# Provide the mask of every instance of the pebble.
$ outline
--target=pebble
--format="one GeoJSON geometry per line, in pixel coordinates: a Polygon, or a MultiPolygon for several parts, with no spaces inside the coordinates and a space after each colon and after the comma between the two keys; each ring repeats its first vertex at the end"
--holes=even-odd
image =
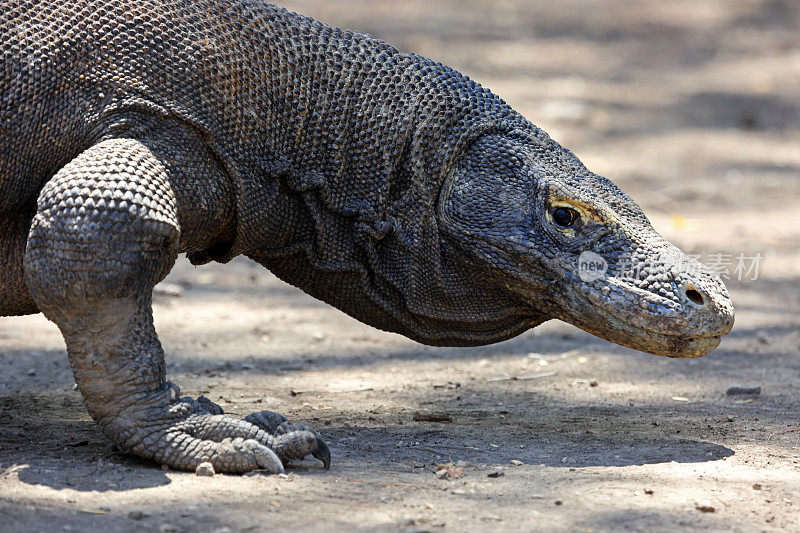
{"type": "Polygon", "coordinates": [[[649,487],[645,487],[643,490],[646,495],[652,495],[654,494],[654,490],[653,489],[649,487]]]}
{"type": "Polygon", "coordinates": [[[505,475],[504,471],[500,470],[496,470],[487,474],[487,477],[492,478],[497,478],[505,475]]]}
{"type": "Polygon", "coordinates": [[[695,509],[701,512],[708,513],[713,513],[715,512],[715,508],[713,506],[705,504],[696,504],[695,509]]]}
{"type": "Polygon", "coordinates": [[[211,462],[204,462],[199,464],[196,468],[195,472],[197,476],[209,477],[213,477],[215,474],[215,470],[211,462]]]}
{"type": "Polygon", "coordinates": [[[525,463],[522,461],[514,459],[513,458],[510,462],[512,465],[517,466],[523,466],[525,463]]]}
{"type": "Polygon", "coordinates": [[[732,386],[727,389],[726,394],[728,396],[759,396],[761,393],[761,387],[759,386],[748,387],[736,386],[732,386]]]}
{"type": "Polygon", "coordinates": [[[463,476],[464,471],[463,467],[456,466],[451,463],[447,463],[436,465],[435,470],[435,475],[437,479],[455,479],[459,478],[463,476]]]}
{"type": "Polygon", "coordinates": [[[452,422],[453,420],[452,416],[448,414],[444,413],[436,412],[432,413],[422,412],[418,412],[413,415],[413,420],[419,422],[452,422]]]}
{"type": "Polygon", "coordinates": [[[756,483],[752,485],[752,488],[755,490],[762,490],[762,485],[758,483],[756,483]]]}

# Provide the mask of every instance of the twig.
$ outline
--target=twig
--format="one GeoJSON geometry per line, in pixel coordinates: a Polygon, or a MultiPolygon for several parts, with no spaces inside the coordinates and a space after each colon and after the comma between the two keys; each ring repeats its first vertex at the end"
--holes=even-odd
{"type": "Polygon", "coordinates": [[[500,376],[492,378],[487,379],[487,382],[509,381],[520,380],[530,380],[553,376],[556,375],[556,371],[546,371],[544,372],[533,373],[527,374],[523,374],[515,376],[500,376]]]}
{"type": "Polygon", "coordinates": [[[556,371],[547,371],[543,372],[529,374],[525,374],[514,377],[513,379],[520,380],[527,380],[538,379],[552,376],[556,375],[556,371]]]}
{"type": "Polygon", "coordinates": [[[296,396],[302,394],[339,394],[359,392],[369,391],[373,391],[375,389],[372,387],[367,387],[363,388],[342,390],[290,390],[291,396],[296,396]]]}
{"type": "Polygon", "coordinates": [[[576,355],[583,353],[587,353],[589,350],[577,348],[560,354],[555,356],[550,357],[546,356],[536,353],[530,353],[526,356],[529,358],[548,362],[546,363],[551,363],[567,359],[576,355]]]}
{"type": "Polygon", "coordinates": [[[452,416],[444,413],[415,413],[412,420],[419,422],[452,422],[453,420],[452,416]]]}
{"type": "Polygon", "coordinates": [[[332,479],[350,482],[361,483],[370,483],[386,485],[399,486],[406,486],[412,484],[409,482],[394,482],[376,481],[346,478],[332,475],[328,478],[332,479]]]}
{"type": "Polygon", "coordinates": [[[792,429],[788,429],[775,432],[771,433],[766,440],[770,440],[775,435],[787,433],[800,431],[800,428],[794,428],[792,429]]]}
{"type": "Polygon", "coordinates": [[[403,446],[406,448],[420,449],[434,453],[439,453],[443,454],[438,448],[450,449],[464,451],[482,451],[480,448],[452,445],[437,444],[436,447],[423,445],[415,445],[403,446]]]}

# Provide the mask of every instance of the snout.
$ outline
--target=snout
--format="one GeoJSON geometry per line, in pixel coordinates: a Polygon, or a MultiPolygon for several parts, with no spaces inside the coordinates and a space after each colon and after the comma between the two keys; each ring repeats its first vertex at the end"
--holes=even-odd
{"type": "Polygon", "coordinates": [[[671,263],[655,267],[651,264],[638,276],[608,274],[601,278],[584,283],[570,290],[569,307],[565,308],[562,319],[600,337],[644,352],[671,357],[700,357],[710,352],[718,346],[722,336],[730,332],[734,323],[734,309],[726,288],[717,274],[698,262],[689,259],[678,267],[671,263]]]}

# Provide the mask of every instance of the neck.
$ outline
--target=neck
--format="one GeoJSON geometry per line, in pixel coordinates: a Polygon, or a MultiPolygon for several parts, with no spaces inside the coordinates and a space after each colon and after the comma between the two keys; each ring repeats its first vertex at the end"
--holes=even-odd
{"type": "Polygon", "coordinates": [[[486,331],[487,326],[470,323],[472,309],[460,309],[460,288],[465,286],[458,266],[449,262],[438,228],[436,205],[439,193],[460,154],[479,136],[494,129],[528,124],[497,97],[451,69],[415,55],[403,53],[378,40],[356,33],[338,30],[273,8],[258,23],[261,36],[252,55],[260,64],[253,70],[259,93],[255,119],[260,156],[256,161],[259,178],[240,196],[241,249],[288,282],[370,324],[434,344],[453,343],[460,331],[473,331],[459,342],[472,345],[519,332],[519,318],[486,331]],[[283,215],[264,223],[264,211],[283,215]],[[248,218],[259,225],[247,227],[248,218]]]}

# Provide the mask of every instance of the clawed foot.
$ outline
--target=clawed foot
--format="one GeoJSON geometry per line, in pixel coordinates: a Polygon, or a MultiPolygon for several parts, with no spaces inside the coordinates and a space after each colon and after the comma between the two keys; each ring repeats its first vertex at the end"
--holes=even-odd
{"type": "Polygon", "coordinates": [[[285,462],[294,459],[302,459],[309,454],[322,461],[325,469],[329,469],[331,460],[330,451],[322,439],[313,431],[303,425],[290,422],[282,415],[269,411],[261,411],[248,416],[244,419],[276,437],[277,445],[276,453],[285,462]]]}
{"type": "Polygon", "coordinates": [[[223,414],[222,408],[204,397],[193,399],[189,397],[178,398],[179,390],[174,385],[170,384],[172,398],[168,426],[153,433],[131,448],[135,452],[148,451],[147,455],[173,468],[184,470],[194,470],[201,462],[211,462],[217,472],[232,473],[242,473],[254,470],[266,470],[272,473],[283,473],[285,464],[294,459],[301,459],[310,455],[322,461],[325,468],[329,469],[331,458],[329,449],[317,434],[303,425],[290,422],[280,414],[269,411],[263,411],[251,414],[243,420],[223,414]]]}

